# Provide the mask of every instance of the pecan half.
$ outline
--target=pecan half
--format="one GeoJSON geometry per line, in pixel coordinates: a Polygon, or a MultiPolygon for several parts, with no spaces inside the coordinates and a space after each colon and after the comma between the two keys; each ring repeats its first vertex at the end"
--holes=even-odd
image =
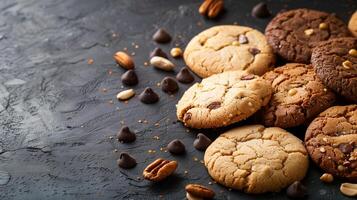
{"type": "Polygon", "coordinates": [[[199,198],[212,199],[215,195],[214,191],[204,186],[197,184],[187,184],[185,188],[186,192],[197,198],[199,198]]]}
{"type": "Polygon", "coordinates": [[[178,165],[179,164],[175,161],[166,160],[162,158],[159,158],[145,168],[143,172],[143,175],[145,179],[156,182],[160,181],[171,175],[176,169],[178,165]]]}
{"type": "Polygon", "coordinates": [[[199,8],[199,13],[204,16],[206,16],[210,18],[215,18],[223,9],[223,0],[205,0],[201,5],[199,8]]]}

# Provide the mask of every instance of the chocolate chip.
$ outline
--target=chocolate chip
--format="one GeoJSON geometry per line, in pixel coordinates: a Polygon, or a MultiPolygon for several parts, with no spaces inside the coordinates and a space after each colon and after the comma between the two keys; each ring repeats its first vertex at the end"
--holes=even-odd
{"type": "Polygon", "coordinates": [[[147,87],[138,97],[139,97],[140,101],[146,104],[151,104],[155,103],[159,101],[159,97],[151,88],[147,87]]]}
{"type": "Polygon", "coordinates": [[[192,113],[188,112],[184,114],[184,121],[187,121],[191,119],[192,115],[192,113]]]}
{"type": "Polygon", "coordinates": [[[269,11],[266,3],[262,2],[253,7],[251,14],[254,17],[261,18],[265,18],[270,16],[271,15],[270,11],[269,11]]]}
{"type": "Polygon", "coordinates": [[[172,94],[178,91],[179,89],[179,87],[175,79],[174,79],[170,77],[165,77],[161,82],[161,87],[162,91],[164,91],[166,93],[172,94]]]}
{"type": "Polygon", "coordinates": [[[221,106],[221,102],[213,102],[211,103],[206,107],[211,110],[220,108],[221,106]]]}
{"type": "Polygon", "coordinates": [[[124,127],[123,126],[119,132],[118,131],[117,137],[118,141],[125,143],[130,143],[135,141],[136,139],[136,134],[131,131],[130,131],[129,127],[125,126],[124,127]]]}
{"type": "Polygon", "coordinates": [[[176,78],[179,82],[184,83],[192,83],[194,80],[194,78],[190,71],[185,67],[181,69],[177,75],[176,78]]]}
{"type": "Polygon", "coordinates": [[[302,198],[306,196],[307,194],[307,190],[305,186],[299,181],[296,181],[288,187],[286,191],[287,196],[291,198],[302,198]]]}
{"type": "Polygon", "coordinates": [[[259,49],[255,48],[249,48],[248,50],[251,54],[255,56],[255,55],[260,53],[261,51],[259,49]]]}
{"type": "Polygon", "coordinates": [[[157,56],[162,57],[168,59],[168,57],[166,53],[160,48],[156,47],[150,54],[150,58],[157,56]]]}
{"type": "Polygon", "coordinates": [[[157,42],[158,43],[166,43],[171,41],[171,36],[163,29],[161,28],[157,30],[153,36],[153,40],[157,42]]]}
{"type": "Polygon", "coordinates": [[[255,76],[251,74],[247,74],[249,75],[242,76],[241,79],[242,80],[251,80],[255,78],[255,76]]]}
{"type": "Polygon", "coordinates": [[[132,86],[138,84],[138,78],[134,70],[130,70],[126,71],[121,77],[121,80],[123,84],[130,86],[132,86]]]}
{"type": "Polygon", "coordinates": [[[202,151],[206,150],[207,148],[212,142],[208,137],[201,133],[199,133],[193,144],[196,149],[202,151]]]}
{"type": "Polygon", "coordinates": [[[186,150],[185,151],[185,146],[180,140],[176,139],[172,141],[167,145],[167,148],[170,153],[179,155],[180,154],[184,154],[186,150]]]}
{"type": "Polygon", "coordinates": [[[137,163],[135,159],[133,157],[126,153],[122,153],[121,152],[120,157],[117,161],[118,166],[125,169],[129,169],[135,167],[137,163]]]}
{"type": "Polygon", "coordinates": [[[338,148],[344,153],[347,154],[351,153],[354,149],[354,148],[351,144],[347,143],[344,143],[340,144],[338,148]]]}
{"type": "Polygon", "coordinates": [[[248,43],[248,38],[244,35],[239,35],[239,36],[238,40],[240,44],[244,44],[248,43]]]}

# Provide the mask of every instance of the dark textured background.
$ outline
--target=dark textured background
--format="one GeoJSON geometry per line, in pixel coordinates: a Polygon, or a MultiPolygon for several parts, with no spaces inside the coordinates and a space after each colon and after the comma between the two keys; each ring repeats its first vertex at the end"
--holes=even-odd
{"type": "MultiPolygon", "coordinates": [[[[143,65],[150,51],[157,45],[150,39],[156,28],[165,27],[174,37],[172,44],[158,45],[168,52],[170,48],[176,44],[184,48],[190,38],[202,30],[213,25],[238,23],[256,28],[263,31],[269,19],[255,19],[250,16],[250,9],[259,1],[225,1],[227,12],[218,19],[213,21],[206,20],[196,12],[201,1],[182,0],[178,1],[170,0],[37,0],[0,0],[0,199],[169,199],[185,199],[184,185],[193,182],[207,185],[211,181],[202,163],[203,153],[196,151],[192,146],[196,131],[187,132],[181,123],[176,123],[175,104],[188,86],[180,84],[180,92],[172,97],[161,92],[156,85],[164,76],[175,74],[159,71],[143,65]],[[125,71],[115,66],[111,54],[126,47],[130,53],[135,52],[134,58],[140,82],[134,89],[139,93],[148,85],[160,94],[160,102],[155,105],[143,105],[135,97],[126,104],[116,101],[115,94],[122,89],[119,77],[125,71]],[[175,175],[160,184],[153,184],[140,178],[143,168],[157,157],[179,160],[179,167],[175,175]],[[114,136],[121,126],[122,122],[137,132],[137,141],[133,144],[121,144],[108,138],[114,136]],[[175,138],[181,139],[186,145],[187,155],[174,157],[159,149],[175,138]],[[122,150],[131,153],[138,161],[137,167],[131,170],[122,170],[117,167],[116,160],[122,150]],[[89,58],[94,58],[94,64],[86,64],[89,58]],[[159,127],[153,126],[157,122],[161,123],[159,127]],[[138,123],[140,119],[149,123],[138,123]],[[157,151],[150,154],[148,150],[157,151]],[[140,45],[136,50],[135,44],[140,45]]],[[[357,0],[283,1],[273,0],[269,5],[274,14],[282,9],[302,7],[313,8],[336,13],[347,22],[348,18],[356,8],[357,0]]],[[[319,179],[322,172],[312,165],[304,182],[308,187],[310,199],[344,199],[339,190],[339,182],[329,185],[322,184],[319,179]]],[[[254,196],[232,191],[213,183],[218,199],[286,199],[285,193],[254,196]]],[[[304,133],[304,128],[292,130],[301,137],[304,133]]],[[[212,130],[210,135],[212,138],[223,130],[212,130]]],[[[182,60],[175,60],[179,69],[184,65],[182,60]]]]}

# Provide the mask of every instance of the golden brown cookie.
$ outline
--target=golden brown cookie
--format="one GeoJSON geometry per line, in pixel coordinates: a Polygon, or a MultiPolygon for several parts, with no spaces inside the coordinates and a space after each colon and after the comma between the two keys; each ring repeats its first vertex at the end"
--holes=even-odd
{"type": "Polygon", "coordinates": [[[256,30],[248,27],[231,25],[224,25],[210,28],[200,33],[191,40],[187,46],[184,53],[184,58],[186,63],[191,69],[194,72],[201,77],[207,77],[211,75],[227,71],[244,70],[250,73],[261,75],[270,70],[275,62],[275,57],[271,48],[268,44],[263,34],[256,30]]]}
{"type": "Polygon", "coordinates": [[[348,27],[352,34],[356,37],[357,37],[357,11],[355,11],[351,17],[349,21],[348,27]]]}
{"type": "Polygon", "coordinates": [[[225,126],[245,119],[252,115],[263,106],[267,104],[271,96],[272,89],[270,83],[256,75],[249,74],[243,71],[232,71],[214,75],[207,78],[203,79],[201,83],[197,83],[190,87],[184,94],[177,105],[177,116],[179,120],[183,122],[186,126],[194,128],[213,128],[225,126]]]}
{"type": "Polygon", "coordinates": [[[329,107],[332,106],[335,100],[335,96],[329,89],[324,86],[310,65],[291,63],[266,73],[263,78],[271,83],[273,88],[273,95],[268,105],[262,108],[258,115],[261,119],[263,124],[267,126],[275,126],[283,128],[293,127],[301,125],[313,119],[317,115],[329,107]]]}
{"type": "Polygon", "coordinates": [[[308,166],[308,156],[305,148],[301,140],[283,129],[275,127],[266,128],[261,125],[250,125],[233,129],[219,136],[207,149],[204,156],[204,162],[208,172],[215,181],[227,187],[243,191],[249,193],[277,192],[296,181],[302,180],[307,172],[308,166]]]}
{"type": "Polygon", "coordinates": [[[334,106],[321,113],[309,126],[306,132],[305,139],[305,144],[312,160],[325,171],[339,177],[346,178],[352,181],[357,181],[357,105],[341,106],[334,106]]]}

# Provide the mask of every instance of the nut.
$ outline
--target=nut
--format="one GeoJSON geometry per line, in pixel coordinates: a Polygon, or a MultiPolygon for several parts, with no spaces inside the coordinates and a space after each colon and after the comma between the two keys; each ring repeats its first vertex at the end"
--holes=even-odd
{"type": "Polygon", "coordinates": [[[312,29],[307,29],[304,31],[305,35],[309,36],[313,34],[314,30],[312,29]]]}
{"type": "Polygon", "coordinates": [[[150,64],[159,69],[167,71],[172,71],[174,68],[175,67],[173,63],[169,60],[165,58],[157,56],[155,56],[151,58],[150,63],[150,64]]]}
{"type": "Polygon", "coordinates": [[[288,95],[291,96],[295,95],[297,92],[297,90],[293,88],[294,89],[290,89],[288,92],[288,95]]]}
{"type": "Polygon", "coordinates": [[[196,197],[187,192],[186,193],[186,199],[189,200],[204,200],[202,199],[204,198],[196,197]]]}
{"type": "Polygon", "coordinates": [[[342,63],[342,64],[345,69],[351,69],[353,64],[352,63],[351,61],[347,60],[342,63]]]}
{"type": "Polygon", "coordinates": [[[170,52],[171,56],[175,58],[181,57],[182,55],[182,50],[180,48],[176,47],[177,48],[172,48],[170,52]]]}
{"type": "Polygon", "coordinates": [[[349,183],[343,183],[342,185],[341,183],[340,189],[341,193],[342,193],[347,196],[357,196],[357,184],[349,183]]]}
{"type": "Polygon", "coordinates": [[[149,180],[152,181],[157,182],[162,180],[171,175],[176,169],[178,165],[176,161],[164,160],[166,159],[159,158],[149,165],[144,169],[143,174],[144,178],[149,180]]]}
{"type": "Polygon", "coordinates": [[[120,51],[119,51],[115,53],[113,57],[114,59],[117,63],[118,64],[122,67],[126,69],[133,69],[135,67],[134,63],[132,59],[129,55],[124,52],[120,51]]]}
{"type": "Polygon", "coordinates": [[[215,18],[223,9],[223,0],[217,0],[213,2],[210,7],[209,7],[207,16],[210,18],[215,18]]]}
{"type": "Polygon", "coordinates": [[[320,180],[326,183],[330,183],[333,182],[334,178],[333,175],[332,175],[328,173],[324,173],[320,178],[320,180]]]}
{"type": "Polygon", "coordinates": [[[349,55],[356,57],[357,57],[357,50],[355,49],[350,49],[349,51],[349,55]]]}
{"type": "Polygon", "coordinates": [[[129,99],[135,95],[135,91],[132,89],[127,89],[129,90],[125,90],[117,94],[117,96],[116,96],[118,100],[124,101],[129,99]]]}
{"type": "Polygon", "coordinates": [[[210,199],[214,197],[215,195],[214,191],[204,186],[197,184],[187,184],[185,188],[186,192],[190,194],[192,196],[196,198],[210,199]]]}
{"type": "Polygon", "coordinates": [[[328,25],[325,23],[320,23],[319,25],[319,29],[324,30],[328,29],[328,25]]]}
{"type": "Polygon", "coordinates": [[[204,16],[206,16],[210,18],[215,18],[223,9],[223,0],[205,0],[201,5],[199,8],[199,13],[204,16]]]}

